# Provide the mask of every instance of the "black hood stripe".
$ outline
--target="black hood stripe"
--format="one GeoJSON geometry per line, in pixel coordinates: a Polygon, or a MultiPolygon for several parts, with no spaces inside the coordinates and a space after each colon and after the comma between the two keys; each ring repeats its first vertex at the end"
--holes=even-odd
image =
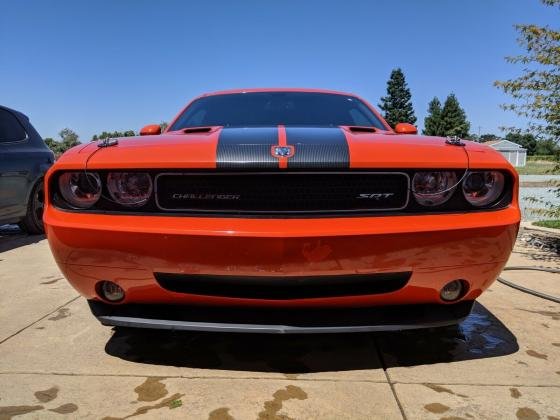
{"type": "MultiPolygon", "coordinates": [[[[219,135],[217,147],[216,163],[217,169],[253,169],[280,170],[280,159],[271,155],[272,146],[279,145],[279,127],[260,127],[258,128],[223,128],[219,135]]],[[[287,160],[287,169],[346,169],[350,167],[349,147],[344,132],[339,128],[315,127],[286,127],[286,144],[294,147],[294,155],[287,160]]]]}
{"type": "Polygon", "coordinates": [[[222,129],[218,140],[216,162],[217,168],[222,169],[279,169],[279,161],[271,155],[271,146],[278,144],[278,127],[267,127],[265,128],[226,128],[222,129]]]}
{"type": "Polygon", "coordinates": [[[295,155],[288,160],[288,169],[316,169],[320,168],[325,169],[346,169],[350,167],[349,149],[347,141],[343,131],[339,128],[307,127],[286,127],[287,144],[295,147],[295,155]]]}

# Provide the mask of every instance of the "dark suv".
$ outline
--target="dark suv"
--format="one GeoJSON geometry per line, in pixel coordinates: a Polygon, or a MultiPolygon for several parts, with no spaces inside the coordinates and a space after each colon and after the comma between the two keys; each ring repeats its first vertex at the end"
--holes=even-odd
{"type": "Polygon", "coordinates": [[[54,161],[54,154],[45,144],[41,137],[30,123],[28,117],[17,111],[0,106],[0,225],[11,223],[19,223],[20,227],[29,233],[34,234],[43,233],[43,227],[42,216],[44,203],[43,176],[54,161]]]}

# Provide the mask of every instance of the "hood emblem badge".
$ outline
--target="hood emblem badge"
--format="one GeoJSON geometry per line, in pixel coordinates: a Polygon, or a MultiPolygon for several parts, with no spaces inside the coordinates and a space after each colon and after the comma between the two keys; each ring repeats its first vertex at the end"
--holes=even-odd
{"type": "Polygon", "coordinates": [[[292,146],[275,146],[277,145],[273,146],[271,151],[273,156],[279,158],[288,158],[293,156],[295,152],[294,147],[292,146]]]}

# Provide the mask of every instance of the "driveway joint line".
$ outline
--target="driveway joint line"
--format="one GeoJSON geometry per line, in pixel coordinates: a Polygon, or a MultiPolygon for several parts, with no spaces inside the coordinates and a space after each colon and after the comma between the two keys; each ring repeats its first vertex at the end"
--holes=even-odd
{"type": "Polygon", "coordinates": [[[52,311],[43,316],[17,331],[4,339],[0,340],[0,345],[24,331],[49,316],[73,302],[77,300],[80,296],[81,295],[77,295],[77,296],[65,303],[59,306],[52,311]]]}
{"type": "Polygon", "coordinates": [[[460,383],[438,382],[410,382],[396,381],[392,383],[395,385],[427,385],[425,384],[434,385],[459,386],[472,386],[495,387],[511,387],[534,388],[560,388],[560,384],[545,384],[531,385],[515,383],[502,384],[494,383],[460,383]]]}
{"type": "Polygon", "coordinates": [[[399,399],[393,384],[390,377],[386,364],[377,342],[376,337],[372,336],[373,343],[379,360],[382,366],[382,368],[386,378],[386,380],[391,390],[393,396],[396,402],[402,417],[405,420],[407,420],[407,417],[405,413],[404,408],[401,403],[399,399]]]}
{"type": "Polygon", "coordinates": [[[0,372],[0,375],[25,375],[48,376],[65,376],[88,377],[144,378],[155,378],[164,377],[167,379],[182,379],[235,380],[273,380],[301,382],[340,382],[363,383],[370,383],[387,384],[386,380],[351,379],[321,378],[297,378],[256,376],[249,377],[221,376],[186,376],[162,374],[155,375],[151,374],[146,375],[108,374],[73,373],[43,372],[8,371],[0,372]]]}

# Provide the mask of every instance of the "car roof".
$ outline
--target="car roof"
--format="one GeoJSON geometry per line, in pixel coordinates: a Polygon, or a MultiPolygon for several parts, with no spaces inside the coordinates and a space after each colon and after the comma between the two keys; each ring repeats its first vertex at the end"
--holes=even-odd
{"type": "Polygon", "coordinates": [[[2,109],[10,112],[21,118],[28,120],[30,119],[26,116],[26,115],[21,112],[10,108],[2,105],[0,105],[0,109],[2,109]]]}
{"type": "Polygon", "coordinates": [[[246,93],[261,92],[300,92],[319,93],[334,94],[347,96],[351,96],[355,97],[355,94],[339,91],[323,89],[307,88],[247,88],[241,89],[234,89],[224,90],[207,93],[200,95],[201,97],[230,94],[246,93]]]}

